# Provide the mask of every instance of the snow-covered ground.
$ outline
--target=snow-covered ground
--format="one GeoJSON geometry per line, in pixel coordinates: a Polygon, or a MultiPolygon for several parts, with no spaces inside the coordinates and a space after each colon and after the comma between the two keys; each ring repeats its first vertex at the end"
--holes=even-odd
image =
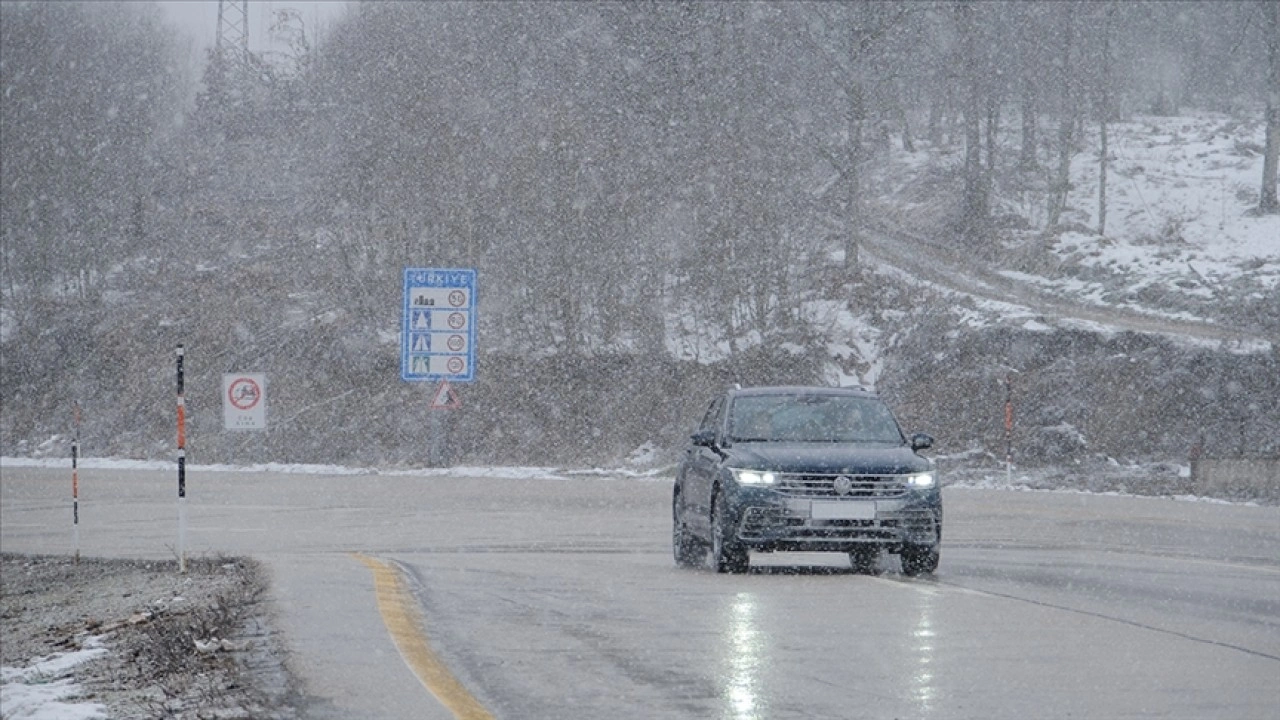
{"type": "Polygon", "coordinates": [[[32,660],[24,668],[0,667],[0,704],[5,720],[94,720],[107,717],[103,704],[81,698],[81,689],[70,677],[77,666],[106,654],[108,650],[99,646],[94,638],[89,638],[84,649],[56,654],[32,660]]]}
{"type": "MultiPolygon", "coordinates": [[[[647,482],[673,482],[673,468],[570,468],[498,466],[466,466],[423,468],[398,468],[352,467],[332,465],[267,463],[241,466],[221,464],[186,464],[187,472],[266,472],[323,475],[370,475],[414,477],[497,478],[535,481],[580,478],[614,479],[647,482]]],[[[968,466],[954,477],[948,477],[947,466],[965,462],[941,458],[943,486],[960,490],[975,489],[999,489],[1024,492],[1064,492],[1139,497],[1143,494],[1113,490],[1092,490],[1071,486],[1054,468],[1016,469],[1007,475],[1003,470],[995,471],[968,466]]],[[[175,467],[173,462],[102,458],[84,458],[77,465],[84,469],[133,470],[163,470],[175,467]]],[[[71,468],[68,459],[0,457],[0,467],[71,468]]],[[[1235,502],[1190,494],[1163,495],[1179,501],[1208,502],[1257,506],[1254,502],[1235,502]]],[[[1152,467],[1138,465],[1125,468],[1116,463],[1113,469],[1122,474],[1137,476],[1152,473],[1152,467]]],[[[1171,470],[1184,479],[1191,470],[1184,465],[1174,468],[1154,468],[1171,470]]]]}
{"type": "Polygon", "coordinates": [[[0,601],[4,621],[0,634],[0,716],[6,720],[93,720],[111,717],[163,717],[181,720],[254,717],[266,720],[291,720],[294,716],[272,706],[289,704],[280,698],[283,649],[265,629],[270,621],[255,594],[263,591],[265,581],[256,562],[219,557],[193,558],[186,573],[175,573],[173,563],[92,557],[7,553],[0,556],[4,581],[0,601]]]}
{"type": "MultiPolygon", "coordinates": [[[[1102,236],[1075,231],[1061,234],[1052,251],[1064,261],[1131,278],[1130,293],[1152,286],[1200,299],[1213,300],[1221,287],[1246,276],[1253,287],[1249,292],[1258,298],[1280,285],[1280,215],[1257,216],[1249,212],[1258,206],[1266,129],[1259,121],[1245,122],[1215,112],[1181,117],[1137,117],[1110,127],[1106,233],[1102,236]]],[[[1069,219],[1091,229],[1098,228],[1098,163],[1079,157],[1074,165],[1069,219]]],[[[1105,294],[1091,282],[1073,291],[1105,299],[1105,294]]]]}
{"type": "MultiPolygon", "coordinates": [[[[997,185],[993,211],[1003,218],[1020,218],[1001,234],[1006,250],[991,268],[1005,277],[1060,298],[1093,305],[1139,311],[1148,315],[1196,321],[1223,320],[1241,303],[1267,301],[1280,291],[1280,215],[1257,215],[1262,173],[1265,127],[1258,112],[1249,114],[1247,119],[1206,111],[1171,117],[1137,116],[1109,125],[1105,227],[1100,234],[1098,127],[1089,125],[1083,151],[1072,158],[1070,189],[1056,235],[1044,235],[1047,218],[1046,169],[1031,175],[1003,177],[997,185]]],[[[903,217],[930,218],[943,210],[930,187],[946,175],[942,169],[958,163],[956,152],[922,145],[915,153],[893,148],[881,202],[899,209],[903,217]]],[[[983,302],[983,314],[1005,317],[1025,317],[1024,308],[983,302]]],[[[1016,158],[1016,147],[1005,147],[1005,158],[1016,158]]],[[[1016,134],[1009,133],[1006,142],[1016,142],[1016,134]]]]}

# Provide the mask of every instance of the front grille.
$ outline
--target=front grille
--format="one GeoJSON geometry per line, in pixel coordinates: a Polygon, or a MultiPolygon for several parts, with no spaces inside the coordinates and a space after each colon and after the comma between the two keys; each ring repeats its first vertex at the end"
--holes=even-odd
{"type": "Polygon", "coordinates": [[[925,510],[909,510],[900,512],[902,529],[905,539],[914,542],[927,543],[932,542],[937,538],[936,519],[932,512],[925,510]]]}
{"type": "Polygon", "coordinates": [[[873,499],[888,499],[900,497],[906,494],[907,488],[902,475],[843,475],[851,480],[851,487],[848,493],[842,494],[836,491],[836,479],[843,476],[836,474],[778,474],[777,490],[787,496],[804,498],[839,497],[873,499]]]}
{"type": "Polygon", "coordinates": [[[863,541],[932,543],[936,537],[936,518],[930,510],[901,510],[880,512],[876,519],[836,519],[820,520],[794,514],[782,507],[747,507],[739,531],[739,536],[746,540],[770,540],[803,543],[830,541],[863,541]]]}

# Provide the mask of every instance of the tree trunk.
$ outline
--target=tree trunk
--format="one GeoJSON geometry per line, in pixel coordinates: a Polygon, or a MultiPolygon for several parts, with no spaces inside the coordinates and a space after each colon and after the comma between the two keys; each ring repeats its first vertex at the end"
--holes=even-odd
{"type": "Polygon", "coordinates": [[[988,190],[993,186],[996,171],[998,150],[997,150],[1000,115],[999,103],[994,93],[990,93],[987,98],[986,105],[986,169],[988,190]]]}
{"type": "Polygon", "coordinates": [[[1099,112],[1100,134],[1098,214],[1098,226],[1097,231],[1100,236],[1105,236],[1106,220],[1108,140],[1108,123],[1111,110],[1110,105],[1111,62],[1110,49],[1110,38],[1113,15],[1115,7],[1113,3],[1106,8],[1103,30],[1102,63],[1102,86],[1100,91],[1099,112]]]}
{"type": "Polygon", "coordinates": [[[1259,211],[1263,213],[1280,213],[1280,201],[1277,197],[1277,176],[1280,171],[1280,3],[1273,1],[1267,4],[1268,71],[1269,75],[1266,116],[1266,143],[1259,211]]]}
{"type": "Polygon", "coordinates": [[[929,141],[935,148],[941,146],[942,142],[942,132],[941,128],[943,116],[942,102],[936,96],[931,99],[927,124],[927,132],[929,141]]]}
{"type": "Polygon", "coordinates": [[[1100,122],[1100,143],[1099,176],[1098,223],[1097,231],[1100,236],[1104,236],[1106,227],[1107,170],[1108,139],[1107,130],[1107,118],[1104,114],[1100,122]]]}
{"type": "Polygon", "coordinates": [[[896,112],[898,121],[901,132],[903,150],[910,153],[915,151],[910,125],[905,108],[899,103],[896,112]]]}
{"type": "Polygon", "coordinates": [[[865,100],[861,83],[852,83],[849,89],[848,130],[848,140],[846,189],[847,194],[844,268],[851,273],[857,267],[862,223],[861,200],[861,187],[860,183],[863,135],[863,128],[865,117],[865,100]]]}
{"type": "Polygon", "coordinates": [[[1037,116],[1037,102],[1034,87],[1029,84],[1024,91],[1021,109],[1022,131],[1019,166],[1022,171],[1030,171],[1037,166],[1036,150],[1038,117],[1037,116]]]}
{"type": "Polygon", "coordinates": [[[1073,9],[1068,5],[1064,5],[1063,41],[1061,62],[1063,95],[1058,140],[1058,165],[1049,199],[1046,227],[1051,228],[1057,225],[1064,209],[1070,186],[1070,166],[1073,149],[1073,134],[1076,110],[1073,104],[1072,81],[1070,60],[1074,28],[1073,9]]]}
{"type": "Polygon", "coordinates": [[[956,6],[957,21],[961,35],[962,50],[964,57],[962,62],[967,82],[967,95],[964,112],[965,140],[964,184],[961,226],[964,238],[971,242],[978,240],[986,229],[988,212],[987,175],[982,159],[982,128],[981,123],[986,100],[984,94],[985,86],[979,54],[976,22],[973,16],[974,9],[972,3],[962,2],[956,6]]]}

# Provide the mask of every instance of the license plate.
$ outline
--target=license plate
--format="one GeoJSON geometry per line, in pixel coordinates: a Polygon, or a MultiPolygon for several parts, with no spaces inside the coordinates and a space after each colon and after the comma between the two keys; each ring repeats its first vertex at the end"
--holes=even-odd
{"type": "Polygon", "coordinates": [[[811,506],[811,519],[854,519],[863,520],[876,519],[876,506],[875,502],[857,501],[814,501],[811,506]]]}

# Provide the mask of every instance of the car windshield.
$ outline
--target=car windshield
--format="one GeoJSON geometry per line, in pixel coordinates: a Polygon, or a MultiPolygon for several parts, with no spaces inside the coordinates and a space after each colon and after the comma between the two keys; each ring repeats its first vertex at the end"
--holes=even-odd
{"type": "Polygon", "coordinates": [[[903,437],[896,422],[885,405],[876,398],[838,395],[756,395],[736,397],[731,408],[729,433],[731,440],[739,442],[815,442],[838,443],[903,443],[903,437]]]}

